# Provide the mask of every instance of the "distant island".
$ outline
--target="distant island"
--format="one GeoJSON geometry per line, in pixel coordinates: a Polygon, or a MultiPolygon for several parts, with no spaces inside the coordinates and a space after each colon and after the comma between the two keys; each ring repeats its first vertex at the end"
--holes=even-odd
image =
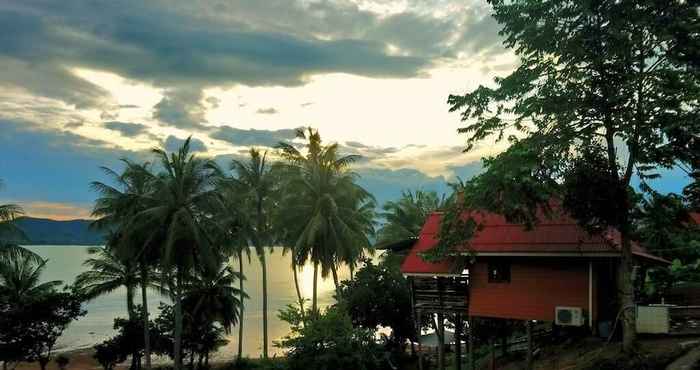
{"type": "Polygon", "coordinates": [[[24,217],[16,219],[15,224],[24,231],[28,240],[22,244],[37,245],[103,245],[105,239],[102,233],[89,227],[91,220],[80,219],[63,221],[42,218],[24,217]]]}

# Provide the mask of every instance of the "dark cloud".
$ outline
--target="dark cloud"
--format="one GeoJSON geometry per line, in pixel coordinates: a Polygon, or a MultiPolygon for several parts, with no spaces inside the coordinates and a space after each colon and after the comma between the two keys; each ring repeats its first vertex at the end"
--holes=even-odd
{"type": "Polygon", "coordinates": [[[209,133],[212,138],[228,142],[238,146],[262,146],[273,147],[282,141],[290,141],[296,137],[296,129],[264,130],[249,129],[249,130],[238,129],[230,126],[222,126],[209,133]]]}
{"type": "Polygon", "coordinates": [[[147,132],[148,126],[138,123],[126,122],[114,121],[110,121],[103,124],[104,127],[111,130],[120,132],[122,136],[129,137],[137,136],[147,132]]]}
{"type": "Polygon", "coordinates": [[[153,108],[153,118],[182,129],[197,129],[202,130],[206,128],[203,124],[205,121],[205,108],[202,103],[203,94],[201,90],[197,88],[181,88],[173,90],[167,91],[162,99],[153,108]]]}
{"type": "Polygon", "coordinates": [[[306,102],[299,105],[303,108],[305,108],[314,104],[313,102],[306,102]]]}
{"type": "Polygon", "coordinates": [[[75,129],[83,126],[85,122],[81,121],[72,121],[67,123],[66,123],[62,126],[66,129],[75,129]]]}
{"type": "MultiPolygon", "coordinates": [[[[166,139],[164,143],[164,150],[173,152],[177,151],[184,143],[186,139],[178,138],[170,134],[166,139]]],[[[193,152],[206,152],[207,148],[203,141],[196,138],[190,138],[190,150],[193,152]]]]}
{"type": "Polygon", "coordinates": [[[279,113],[279,111],[273,107],[268,107],[270,108],[260,108],[256,110],[256,113],[261,114],[275,114],[279,113]]]}
{"type": "Polygon", "coordinates": [[[125,105],[121,105],[117,106],[121,109],[125,109],[138,108],[140,107],[138,105],[128,104],[123,104],[125,105]]]}

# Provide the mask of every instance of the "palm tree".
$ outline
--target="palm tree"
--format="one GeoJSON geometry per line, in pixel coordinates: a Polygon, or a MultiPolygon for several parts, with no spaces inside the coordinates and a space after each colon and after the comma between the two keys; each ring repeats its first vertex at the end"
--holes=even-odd
{"type": "MultiPolygon", "coordinates": [[[[17,205],[13,204],[0,204],[0,262],[10,259],[17,255],[25,257],[30,257],[37,263],[41,262],[41,257],[31,251],[16,244],[17,241],[25,241],[27,238],[23,231],[14,224],[13,221],[24,214],[23,209],[17,205]]],[[[5,185],[0,178],[0,190],[5,185]]]]}
{"type": "Polygon", "coordinates": [[[409,191],[403,191],[399,200],[386,202],[382,207],[384,212],[380,214],[385,220],[384,224],[378,231],[378,244],[390,243],[418,236],[422,227],[429,214],[436,210],[444,207],[446,203],[445,197],[438,197],[437,193],[433,191],[416,190],[415,192],[409,191]]]}
{"type": "Polygon", "coordinates": [[[286,198],[283,208],[294,217],[288,221],[295,229],[294,260],[298,267],[310,260],[314,265],[314,284],[312,300],[312,312],[318,312],[317,288],[319,265],[322,269],[321,275],[325,277],[331,272],[338,288],[337,267],[341,262],[353,267],[356,260],[369,245],[368,232],[372,227],[371,217],[365,217],[373,199],[368,192],[355,183],[356,175],[347,169],[359,156],[338,156],[338,144],[324,146],[318,131],[308,128],[306,132],[299,130],[296,135],[307,140],[305,155],[289,143],[280,143],[281,155],[286,161],[287,170],[290,174],[285,185],[285,191],[295,196],[286,198]]]}
{"type": "Polygon", "coordinates": [[[40,283],[40,276],[49,260],[42,260],[38,262],[32,255],[18,254],[13,254],[8,256],[0,262],[0,296],[7,298],[9,302],[24,302],[36,298],[53,291],[63,283],[60,281],[51,281],[40,283]]]}
{"type": "Polygon", "coordinates": [[[240,206],[243,201],[244,195],[239,193],[237,184],[229,178],[227,178],[221,173],[220,180],[217,185],[217,193],[220,198],[221,209],[216,212],[216,216],[221,227],[221,244],[225,246],[224,248],[228,255],[238,260],[239,290],[240,294],[239,298],[240,304],[239,310],[238,333],[238,347],[237,358],[242,358],[244,302],[246,298],[244,291],[243,281],[245,280],[244,269],[244,253],[250,264],[250,249],[246,237],[251,231],[245,228],[249,227],[248,216],[240,206]]]}
{"type": "Polygon", "coordinates": [[[111,248],[115,258],[122,260],[138,260],[138,272],[140,276],[142,307],[142,318],[144,329],[144,354],[147,370],[151,369],[149,314],[147,295],[147,289],[151,284],[150,271],[158,257],[158,242],[164,238],[151,230],[139,230],[133,229],[128,232],[123,231],[132,221],[136,214],[145,209],[153,190],[154,176],[151,172],[149,163],[138,164],[122,158],[125,168],[121,174],[106,167],[102,168],[115,184],[115,187],[101,182],[94,182],[90,185],[100,196],[96,201],[92,216],[98,217],[91,226],[108,231],[120,237],[111,239],[111,248]]]}
{"type": "Polygon", "coordinates": [[[88,271],[83,272],[76,277],[75,284],[76,287],[86,299],[91,300],[103,295],[108,294],[122,287],[126,287],[126,303],[128,316],[130,320],[135,319],[135,310],[134,302],[135,290],[138,283],[137,265],[129,259],[124,259],[119,257],[113,248],[110,242],[105,248],[95,247],[88,248],[88,252],[92,257],[87,259],[82,265],[89,267],[88,271]]]}
{"type": "Polygon", "coordinates": [[[153,192],[142,200],[145,208],[137,213],[130,221],[124,231],[127,235],[133,232],[139,235],[150,235],[145,240],[156,240],[165,233],[160,257],[163,274],[173,274],[162,280],[168,283],[174,302],[175,329],[174,334],[174,368],[178,370],[182,368],[181,347],[182,341],[183,319],[182,302],[185,292],[187,275],[196,267],[207,271],[215,269],[219,252],[206,231],[215,229],[210,211],[218,198],[215,193],[216,165],[212,161],[200,159],[190,153],[190,137],[177,152],[169,154],[163,150],[157,148],[152,150],[164,170],[153,178],[153,192]]]}
{"type": "Polygon", "coordinates": [[[253,147],[250,151],[250,159],[246,162],[232,160],[231,169],[234,173],[233,184],[241,195],[241,209],[249,215],[244,223],[243,229],[253,247],[260,261],[262,271],[263,305],[263,358],[268,358],[268,311],[267,272],[265,247],[269,247],[272,242],[269,210],[275,189],[274,176],[266,161],[267,152],[261,153],[253,147]]]}

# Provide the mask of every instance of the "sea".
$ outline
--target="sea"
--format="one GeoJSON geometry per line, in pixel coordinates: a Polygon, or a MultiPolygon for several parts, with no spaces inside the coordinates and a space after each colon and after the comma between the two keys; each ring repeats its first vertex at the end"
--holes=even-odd
{"type": "MultiPolygon", "coordinates": [[[[95,299],[85,304],[87,314],[69,325],[57,343],[57,350],[66,351],[88,348],[114,335],[113,322],[115,317],[126,317],[126,290],[122,288],[109,294],[95,299]]],[[[267,251],[268,285],[268,345],[270,356],[283,354],[284,350],[273,345],[278,340],[289,333],[289,326],[277,317],[279,310],[290,304],[297,304],[291,265],[291,255],[282,253],[282,248],[272,248],[267,251]]],[[[261,267],[255,252],[251,249],[250,262],[244,254],[244,289],[250,298],[245,301],[243,351],[245,356],[257,358],[261,355],[263,340],[262,290],[261,267]]],[[[42,281],[59,280],[66,284],[72,284],[76,276],[87,269],[82,263],[89,257],[87,246],[54,246],[50,245],[34,246],[24,246],[48,260],[42,276],[42,281]]],[[[238,329],[236,326],[228,338],[229,343],[215,354],[214,359],[223,361],[235,358],[238,345],[238,329]]],[[[324,307],[335,303],[333,296],[334,288],[332,278],[318,280],[319,306],[324,307]]],[[[299,272],[299,278],[302,295],[310,300],[312,295],[313,283],[313,265],[306,265],[299,272]]],[[[160,302],[170,303],[167,298],[153,291],[149,293],[149,306],[152,318],[158,314],[157,309],[160,302]]],[[[342,268],[338,273],[341,279],[347,278],[350,273],[342,268]]],[[[238,261],[231,260],[234,270],[238,271],[238,261]]],[[[140,303],[140,292],[136,301],[140,303]]]]}

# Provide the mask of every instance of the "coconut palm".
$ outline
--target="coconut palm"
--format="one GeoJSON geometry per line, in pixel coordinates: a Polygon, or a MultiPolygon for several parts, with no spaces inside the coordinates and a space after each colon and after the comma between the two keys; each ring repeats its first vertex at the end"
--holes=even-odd
{"type": "Polygon", "coordinates": [[[20,253],[6,256],[0,263],[0,296],[6,299],[10,302],[25,302],[41,296],[53,291],[63,283],[60,281],[56,281],[40,282],[40,277],[45,267],[48,260],[42,260],[37,262],[34,256],[20,253]]]}
{"type": "Polygon", "coordinates": [[[136,287],[139,281],[137,271],[136,262],[129,259],[120,258],[109,242],[105,248],[97,247],[92,247],[88,249],[88,253],[92,256],[82,264],[90,269],[83,272],[76,277],[75,284],[76,289],[87,299],[91,300],[110,293],[122,287],[126,288],[126,304],[128,316],[130,320],[135,319],[135,310],[134,299],[136,287]]]}
{"type": "MultiPolygon", "coordinates": [[[[17,205],[13,204],[0,204],[0,263],[4,260],[13,258],[13,256],[19,255],[25,257],[31,257],[37,263],[41,262],[41,257],[31,251],[16,244],[15,242],[27,240],[26,236],[23,231],[14,224],[13,221],[24,214],[23,209],[17,205]]],[[[0,178],[0,190],[4,185],[0,178]]]]}
{"type": "Polygon", "coordinates": [[[196,322],[218,322],[224,329],[228,334],[231,329],[238,321],[240,317],[241,297],[247,298],[246,294],[235,287],[236,281],[241,279],[241,275],[226,264],[222,264],[218,271],[205,272],[192,277],[187,286],[187,292],[183,300],[183,305],[196,322]]]}
{"type": "Polygon", "coordinates": [[[331,272],[338,287],[337,267],[341,262],[353,266],[356,260],[369,245],[368,232],[371,227],[371,219],[358,217],[366,214],[372,199],[371,195],[355,183],[356,175],[347,169],[359,156],[339,156],[337,144],[323,145],[318,131],[309,128],[305,131],[299,130],[296,136],[307,140],[305,154],[289,143],[280,143],[281,154],[286,162],[287,170],[290,174],[285,185],[285,191],[295,196],[286,198],[283,208],[294,218],[287,221],[295,230],[294,259],[297,266],[303,266],[308,260],[314,264],[314,284],[312,300],[312,312],[318,312],[317,296],[318,270],[321,266],[321,275],[326,278],[331,272]]]}
{"type": "Polygon", "coordinates": [[[196,268],[206,271],[216,269],[219,251],[208,235],[208,230],[216,229],[210,213],[213,204],[217,202],[214,186],[217,172],[216,166],[212,161],[201,159],[190,153],[190,139],[189,137],[178,151],[170,154],[159,148],[152,149],[162,167],[163,171],[153,178],[153,192],[143,202],[145,209],[139,212],[133,217],[124,230],[126,234],[150,235],[147,240],[157,240],[165,230],[160,259],[163,273],[169,275],[163,279],[169,286],[174,302],[175,329],[174,334],[174,368],[178,370],[182,368],[181,350],[183,322],[182,300],[184,296],[187,276],[196,268]]]}
{"type": "Polygon", "coordinates": [[[98,229],[107,230],[119,237],[111,238],[110,245],[110,251],[115,259],[126,261],[137,261],[141,288],[142,318],[144,325],[144,353],[146,369],[151,369],[149,315],[147,295],[147,288],[151,285],[150,271],[158,257],[158,245],[163,236],[146,229],[133,229],[128,232],[123,232],[138,213],[145,209],[153,190],[154,176],[151,172],[149,163],[138,164],[123,158],[124,169],[121,174],[106,167],[102,168],[105,173],[114,182],[114,186],[99,182],[94,182],[90,185],[99,195],[93,210],[93,216],[98,218],[91,224],[98,229]]]}
{"type": "Polygon", "coordinates": [[[268,316],[267,267],[266,261],[265,248],[271,246],[272,237],[271,233],[270,214],[271,203],[275,189],[275,183],[273,174],[266,160],[267,152],[261,154],[257,149],[253,148],[249,151],[250,157],[247,162],[232,160],[231,169],[234,175],[232,181],[241,198],[240,209],[247,213],[247,217],[243,218],[244,224],[243,229],[250,243],[254,248],[261,264],[263,296],[263,358],[268,358],[268,316]]]}
{"type": "Polygon", "coordinates": [[[430,191],[416,190],[415,192],[409,191],[403,191],[401,197],[396,201],[388,201],[382,206],[383,212],[381,215],[386,221],[378,231],[378,244],[390,243],[418,236],[423,225],[428,215],[432,212],[443,207],[446,202],[444,196],[440,198],[436,192],[430,191]]]}
{"type": "Polygon", "coordinates": [[[245,228],[249,227],[249,222],[246,222],[247,216],[240,207],[243,195],[239,193],[237,185],[233,182],[226,178],[222,178],[217,187],[217,192],[221,199],[221,209],[216,213],[223,231],[222,244],[225,245],[230,255],[237,259],[238,263],[239,303],[240,301],[238,328],[238,348],[237,355],[239,359],[242,358],[243,345],[244,301],[247,297],[244,292],[244,256],[247,257],[248,263],[250,263],[250,251],[249,244],[246,238],[250,233],[250,230],[245,228]]]}

